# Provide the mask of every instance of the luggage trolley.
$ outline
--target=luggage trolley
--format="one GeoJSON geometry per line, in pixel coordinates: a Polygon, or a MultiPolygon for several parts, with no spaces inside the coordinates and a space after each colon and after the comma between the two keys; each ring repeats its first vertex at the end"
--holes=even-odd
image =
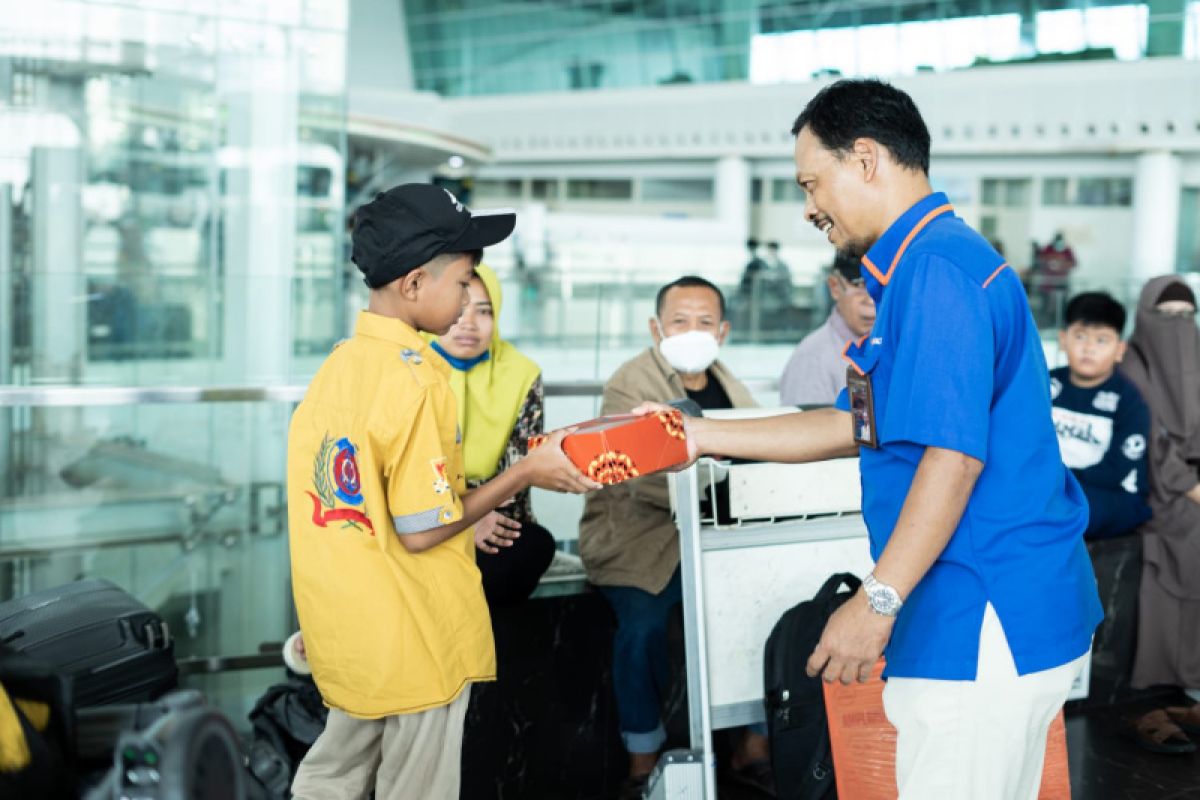
{"type": "Polygon", "coordinates": [[[647,795],[652,800],[713,800],[717,797],[712,731],[763,721],[763,650],[770,631],[785,610],[811,597],[831,574],[844,571],[863,576],[872,568],[867,537],[860,511],[861,495],[857,457],[798,465],[763,463],[732,464],[705,459],[671,478],[672,503],[680,532],[681,562],[690,739],[690,749],[665,752],[650,779],[647,795]],[[701,502],[706,494],[712,501],[702,514],[701,502]],[[728,502],[718,489],[723,484],[728,487],[728,502]]]}

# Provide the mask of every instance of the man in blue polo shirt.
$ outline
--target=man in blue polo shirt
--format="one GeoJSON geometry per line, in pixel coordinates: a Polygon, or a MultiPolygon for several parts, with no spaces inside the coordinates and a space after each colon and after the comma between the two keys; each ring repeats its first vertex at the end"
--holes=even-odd
{"type": "Polygon", "coordinates": [[[833,615],[807,667],[827,681],[864,681],[882,652],[887,657],[885,710],[898,731],[897,774],[901,798],[1033,799],[1037,796],[1048,726],[1066,699],[1103,612],[1082,536],[1089,516],[1084,495],[1060,458],[1052,417],[1046,363],[1020,280],[988,243],[956,216],[945,195],[932,192],[928,179],[930,136],[909,95],[876,80],[843,80],[819,91],[795,121],[797,181],[807,195],[805,215],[840,252],[861,258],[865,283],[879,310],[871,332],[846,346],[847,384],[834,409],[745,421],[688,420],[692,452],[793,463],[860,454],[864,511],[875,568],[859,594],[833,615]]]}

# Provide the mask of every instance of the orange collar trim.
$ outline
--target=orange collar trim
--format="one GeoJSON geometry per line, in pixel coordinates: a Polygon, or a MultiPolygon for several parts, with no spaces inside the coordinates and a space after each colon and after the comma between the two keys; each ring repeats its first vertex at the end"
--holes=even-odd
{"type": "Polygon", "coordinates": [[[848,356],[848,350],[853,345],[860,347],[870,334],[860,337],[856,342],[853,338],[847,341],[842,351],[841,357],[854,367],[855,370],[861,375],[865,374],[856,362],[848,356]]]}
{"type": "Polygon", "coordinates": [[[876,265],[865,255],[861,259],[862,264],[876,279],[883,286],[888,285],[897,265],[908,247],[920,231],[936,218],[947,212],[953,212],[953,205],[945,204],[928,212],[910,231],[897,250],[886,273],[882,273],[876,265]]]}

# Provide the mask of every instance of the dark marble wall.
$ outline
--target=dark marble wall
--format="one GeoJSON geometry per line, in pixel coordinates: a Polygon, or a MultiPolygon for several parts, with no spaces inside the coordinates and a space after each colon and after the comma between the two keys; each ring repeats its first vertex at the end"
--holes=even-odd
{"type": "Polygon", "coordinates": [[[621,742],[611,684],[611,657],[614,620],[604,598],[592,590],[577,594],[537,598],[492,611],[498,663],[498,682],[474,686],[464,734],[462,800],[495,800],[551,798],[558,800],[598,800],[615,796],[628,764],[621,742]]]}
{"type": "Polygon", "coordinates": [[[1097,630],[1093,643],[1092,670],[1088,699],[1074,703],[1071,707],[1086,708],[1109,706],[1136,698],[1138,694],[1130,685],[1137,630],[1138,598],[1142,567],[1141,536],[1133,535],[1089,542],[1088,546],[1096,576],[1105,618],[1097,630]]]}

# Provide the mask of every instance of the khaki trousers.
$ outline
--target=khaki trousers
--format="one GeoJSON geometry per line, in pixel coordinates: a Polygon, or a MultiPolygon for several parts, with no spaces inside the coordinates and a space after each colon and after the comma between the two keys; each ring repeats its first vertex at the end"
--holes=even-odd
{"type": "Polygon", "coordinates": [[[1085,655],[1056,668],[1019,677],[1005,635],[991,603],[987,605],[982,626],[976,681],[960,681],[890,678],[883,692],[885,712],[898,731],[896,766],[900,800],[1037,800],[1049,726],[1066,700],[1073,682],[1082,669],[1085,655]]]}
{"type": "Polygon", "coordinates": [[[451,704],[413,714],[397,715],[372,720],[355,718],[337,709],[330,709],[326,726],[301,763],[292,787],[294,800],[363,800],[373,788],[377,800],[458,800],[460,785],[460,766],[464,721],[470,694],[469,684],[451,704]]]}

